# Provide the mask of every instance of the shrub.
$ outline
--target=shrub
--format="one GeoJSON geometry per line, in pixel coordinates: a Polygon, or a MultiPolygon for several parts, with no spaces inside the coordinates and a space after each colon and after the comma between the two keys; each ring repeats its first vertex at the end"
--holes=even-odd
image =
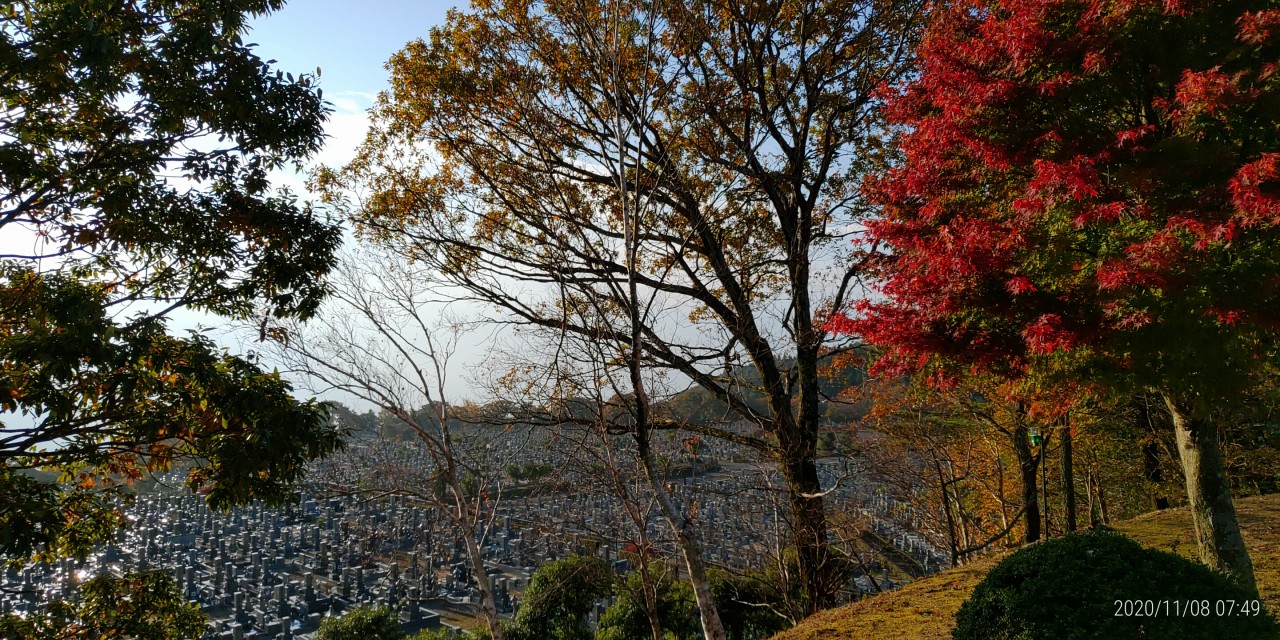
{"type": "Polygon", "coordinates": [[[1173,554],[1144,548],[1121,534],[1107,531],[1073,534],[1031,546],[1009,556],[987,575],[956,615],[955,640],[1121,639],[1128,638],[1184,640],[1271,639],[1280,637],[1275,621],[1265,611],[1255,615],[1241,615],[1241,602],[1256,602],[1256,598],[1203,565],[1173,554]],[[1228,601],[1236,601],[1233,615],[1217,610],[1228,601]],[[1126,601],[1143,603],[1126,611],[1126,601]]]}
{"type": "MultiPolygon", "coordinates": [[[[615,585],[616,600],[601,617],[595,640],[630,640],[634,638],[652,638],[650,624],[644,608],[643,582],[639,572],[632,572],[623,583],[615,585]]],[[[674,580],[668,575],[656,575],[658,615],[668,640],[689,640],[702,638],[700,616],[693,591],[686,580],[674,580]]]]}
{"type": "Polygon", "coordinates": [[[398,617],[393,611],[384,607],[358,607],[337,618],[328,618],[323,621],[314,636],[315,640],[403,640],[407,635],[402,631],[398,617]]]}
{"type": "Polygon", "coordinates": [[[607,598],[611,591],[613,574],[608,564],[601,559],[581,556],[571,556],[544,564],[532,575],[509,634],[513,638],[529,638],[533,640],[589,640],[593,634],[585,619],[597,601],[607,598]]]}

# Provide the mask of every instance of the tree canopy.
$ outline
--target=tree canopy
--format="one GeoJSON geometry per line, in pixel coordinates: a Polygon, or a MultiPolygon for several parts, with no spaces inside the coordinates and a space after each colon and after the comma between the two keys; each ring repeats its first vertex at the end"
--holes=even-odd
{"type": "Polygon", "coordinates": [[[1280,79],[1274,72],[1280,50],[1280,10],[1270,1],[1183,2],[1147,0],[1112,2],[963,1],[936,4],[919,50],[919,75],[903,86],[889,108],[890,120],[901,127],[902,163],[869,182],[868,189],[885,214],[868,225],[885,252],[879,257],[883,299],[867,301],[852,328],[885,348],[885,366],[930,369],[945,376],[963,366],[991,370],[1030,380],[1128,392],[1149,390],[1162,395],[1174,416],[1204,559],[1249,583],[1253,582],[1223,479],[1211,413],[1252,386],[1274,354],[1280,310],[1280,203],[1274,190],[1280,175],[1280,79]]]}
{"type": "MultiPolygon", "coordinates": [[[[658,2],[549,0],[524,3],[477,3],[468,11],[456,11],[425,40],[411,42],[389,62],[393,86],[375,102],[372,129],[353,163],[320,175],[320,187],[348,208],[361,233],[439,271],[453,291],[500,311],[499,321],[524,327],[526,338],[561,332],[609,350],[615,364],[608,373],[626,389],[625,354],[632,353],[631,311],[641,320],[645,372],[693,382],[728,407],[732,420],[746,421],[766,435],[760,439],[712,426],[657,419],[655,428],[686,428],[751,446],[784,466],[810,610],[830,600],[837,587],[824,577],[828,539],[814,458],[821,408],[818,363],[850,345],[825,330],[824,317],[849,299],[860,271],[849,259],[857,220],[867,211],[856,187],[867,168],[880,160],[875,89],[903,74],[922,1],[878,2],[658,2]],[[624,197],[637,205],[632,251],[624,251],[624,197]],[[627,278],[640,292],[632,302],[627,278]]],[[[576,395],[568,382],[547,392],[562,399],[576,395]]],[[[559,359],[557,371],[569,370],[569,357],[559,359]]]]}
{"type": "Polygon", "coordinates": [[[0,636],[12,640],[47,640],[51,638],[92,638],[96,640],[162,640],[197,637],[205,631],[205,618],[197,605],[183,601],[174,579],[162,572],[154,571],[116,577],[108,573],[93,577],[79,586],[77,599],[73,602],[58,599],[48,604],[45,616],[26,616],[9,613],[0,614],[0,636]]]}
{"type": "Polygon", "coordinates": [[[585,619],[596,601],[606,598],[611,592],[613,574],[607,563],[597,557],[571,556],[545,563],[533,574],[508,636],[512,638],[552,638],[556,640],[587,640],[593,636],[585,619]]]}
{"type": "Polygon", "coordinates": [[[288,383],[250,357],[233,356],[199,333],[179,338],[166,332],[166,317],[181,307],[237,318],[264,311],[277,316],[309,316],[325,294],[324,274],[333,266],[341,229],[287,191],[271,189],[268,172],[301,163],[320,148],[327,111],[313,76],[278,73],[241,41],[246,19],[283,6],[276,0],[135,0],[115,2],[41,0],[7,5],[0,15],[0,226],[6,242],[0,260],[0,413],[0,554],[7,559],[81,553],[116,526],[111,497],[124,482],[181,462],[188,467],[187,486],[206,491],[212,505],[222,507],[256,498],[284,500],[308,461],[334,449],[340,441],[320,403],[295,401],[288,383]],[[24,472],[44,468],[63,473],[59,485],[24,472]]]}

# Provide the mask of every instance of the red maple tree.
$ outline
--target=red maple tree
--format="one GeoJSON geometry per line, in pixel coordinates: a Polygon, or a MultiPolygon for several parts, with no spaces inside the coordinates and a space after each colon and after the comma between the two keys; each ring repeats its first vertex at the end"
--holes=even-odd
{"type": "Polygon", "coordinates": [[[1202,559],[1247,587],[1254,586],[1251,562],[1241,539],[1217,444],[1214,413],[1256,383],[1275,354],[1280,321],[1280,2],[1258,0],[960,0],[935,4],[919,53],[919,74],[889,98],[889,119],[901,127],[901,163],[867,183],[867,194],[883,208],[883,217],[869,224],[869,236],[877,241],[881,297],[866,302],[837,324],[882,347],[881,369],[929,369],[944,378],[968,367],[1025,379],[1068,381],[1118,390],[1159,392],[1173,416],[1202,559]]]}

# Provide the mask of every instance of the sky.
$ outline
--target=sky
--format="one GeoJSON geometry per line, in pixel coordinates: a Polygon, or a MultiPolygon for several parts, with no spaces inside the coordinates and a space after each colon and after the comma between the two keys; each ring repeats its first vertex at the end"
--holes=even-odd
{"type": "MultiPolygon", "coordinates": [[[[427,38],[432,27],[442,23],[454,3],[429,0],[290,0],[281,11],[251,20],[251,30],[244,37],[245,43],[255,43],[254,52],[264,60],[275,60],[273,68],[295,74],[320,72],[319,84],[333,111],[325,127],[329,138],[313,163],[339,167],[352,158],[368,127],[367,111],[377,93],[389,87],[386,61],[412,39],[427,38]]],[[[454,370],[448,377],[448,391],[452,400],[473,395],[464,372],[454,370]]],[[[298,390],[300,396],[315,390],[324,398],[339,400],[358,410],[371,408],[365,403],[342,394],[302,386],[298,390]]],[[[305,175],[279,175],[276,180],[304,193],[305,175]]],[[[222,342],[238,353],[255,346],[223,336],[222,342]]],[[[189,315],[186,323],[175,317],[176,326],[211,323],[209,318],[189,315]]],[[[471,343],[466,354],[453,363],[474,362],[479,346],[471,343]]],[[[351,251],[354,240],[349,234],[344,251],[351,251]]]]}
{"type": "Polygon", "coordinates": [[[409,41],[428,37],[430,28],[443,22],[447,12],[455,3],[430,0],[291,0],[282,10],[253,20],[252,29],[245,37],[246,43],[256,43],[255,52],[265,60],[276,60],[275,69],[293,73],[314,73],[317,67],[321,69],[320,86],[334,110],[326,129],[330,137],[324,149],[316,160],[327,165],[340,165],[349,160],[369,124],[365,112],[376,94],[388,86],[388,74],[384,67],[387,60],[409,41]]]}
{"type": "MultiPolygon", "coordinates": [[[[321,69],[320,85],[333,110],[325,129],[330,139],[314,162],[338,167],[350,160],[369,126],[366,113],[377,93],[389,86],[385,62],[409,41],[428,37],[430,28],[443,22],[447,12],[456,3],[427,0],[291,0],[282,10],[250,21],[251,29],[244,37],[246,43],[257,43],[254,52],[264,60],[277,60],[273,68],[296,75],[321,69]]],[[[182,336],[185,330],[201,327],[218,329],[221,319],[183,309],[170,315],[170,331],[182,336]]],[[[40,253],[41,247],[32,235],[7,229],[5,237],[0,237],[0,253],[40,253]]],[[[245,353],[245,340],[216,331],[209,335],[236,353],[245,353]]],[[[450,376],[450,394],[470,396],[465,376],[450,376]]],[[[277,175],[276,180],[302,193],[305,175],[277,175]]],[[[347,397],[321,392],[323,398],[340,400],[361,410],[369,408],[347,397]]],[[[309,395],[307,388],[297,388],[297,396],[309,395]]],[[[6,416],[12,423],[23,420],[17,416],[6,416]]],[[[473,354],[479,347],[470,345],[473,354]]],[[[26,417],[34,422],[38,417],[26,417]]]]}

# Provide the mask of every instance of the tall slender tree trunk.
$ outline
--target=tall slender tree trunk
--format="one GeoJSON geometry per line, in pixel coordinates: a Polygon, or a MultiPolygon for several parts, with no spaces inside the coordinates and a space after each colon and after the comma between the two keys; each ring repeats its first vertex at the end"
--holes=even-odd
{"type": "Polygon", "coordinates": [[[647,443],[639,443],[642,465],[646,476],[657,497],[659,509],[672,529],[686,569],[689,573],[689,581],[694,590],[695,602],[698,608],[705,640],[727,640],[727,635],[715,604],[708,577],[694,533],[692,519],[680,515],[674,502],[664,489],[656,471],[656,465],[647,443]]]}
{"type": "Polygon", "coordinates": [[[1016,418],[1015,426],[1012,432],[1012,444],[1019,467],[1022,502],[1024,506],[1023,517],[1025,533],[1024,543],[1031,543],[1039,540],[1041,536],[1041,528],[1038,489],[1037,482],[1038,477],[1037,468],[1038,461],[1033,454],[1029,440],[1029,432],[1026,422],[1024,407],[1019,403],[1015,410],[1016,418]]]}
{"type": "Polygon", "coordinates": [[[1106,525],[1110,524],[1109,513],[1106,499],[1105,488],[1101,479],[1100,473],[1095,469],[1094,480],[1094,486],[1097,497],[1098,503],[1100,520],[1101,524],[1106,525]]]}
{"type": "Polygon", "coordinates": [[[1064,507],[1064,513],[1065,531],[1074,532],[1077,528],[1077,517],[1072,455],[1072,439],[1068,415],[1064,420],[1060,430],[1061,441],[1060,450],[1060,470],[1064,507]]]}
{"type": "Polygon", "coordinates": [[[1163,397],[1173,419],[1176,441],[1186,483],[1188,501],[1198,545],[1199,556],[1202,562],[1225,575],[1237,584],[1253,593],[1257,591],[1252,562],[1244,543],[1228,485],[1219,445],[1217,427],[1206,411],[1166,393],[1163,397]]]}
{"type": "MultiPolygon", "coordinates": [[[[959,566],[959,553],[960,545],[957,540],[957,532],[952,510],[950,496],[948,489],[948,482],[944,475],[939,461],[935,457],[934,465],[940,483],[943,512],[948,531],[948,542],[952,566],[959,566]]],[[[967,540],[963,547],[968,548],[967,540]]]]}
{"type": "Polygon", "coordinates": [[[1048,491],[1049,487],[1049,483],[1047,466],[1048,434],[1046,433],[1039,446],[1039,451],[1037,459],[1040,461],[1041,468],[1040,485],[1041,494],[1040,507],[1043,513],[1043,519],[1041,535],[1046,539],[1052,537],[1051,530],[1050,504],[1048,491]]]}
{"type": "Polygon", "coordinates": [[[1094,472],[1092,469],[1086,469],[1086,489],[1087,505],[1089,516],[1090,528],[1096,528],[1101,522],[1101,518],[1098,512],[1098,504],[1097,495],[1095,491],[1094,472]]]}
{"type": "Polygon", "coordinates": [[[659,616],[657,595],[653,585],[646,585],[644,588],[644,597],[646,609],[645,613],[650,625],[650,630],[653,640],[664,640],[663,630],[659,616]]]}
{"type": "Polygon", "coordinates": [[[464,532],[464,543],[481,596],[481,610],[491,636],[495,640],[500,640],[504,637],[493,594],[492,581],[486,572],[482,553],[476,541],[474,529],[464,532]]]}
{"type": "Polygon", "coordinates": [[[1001,530],[1008,530],[1009,526],[1008,517],[1008,505],[1005,494],[1005,485],[1004,466],[1002,461],[1002,457],[996,449],[994,457],[996,470],[996,488],[995,497],[999,505],[1000,511],[1000,522],[1001,530]]]}
{"type": "MultiPolygon", "coordinates": [[[[692,585],[705,640],[727,640],[727,635],[714,600],[699,547],[694,535],[692,518],[681,515],[659,476],[650,446],[652,417],[650,400],[643,375],[644,341],[640,296],[636,278],[641,230],[640,205],[633,208],[626,172],[626,159],[623,153],[625,135],[621,111],[616,114],[618,141],[618,186],[625,227],[626,274],[627,296],[631,343],[628,365],[628,371],[635,398],[635,424],[633,438],[637,446],[637,453],[649,484],[657,499],[659,510],[673,531],[692,585]]],[[[615,59],[615,74],[620,69],[615,59]]],[[[615,75],[615,87],[621,86],[615,75]]]]}
{"type": "MultiPolygon", "coordinates": [[[[647,556],[647,543],[640,551],[640,568],[642,592],[642,597],[644,604],[644,612],[649,623],[651,636],[655,640],[664,640],[662,627],[658,609],[657,586],[653,576],[647,556]]],[[[644,538],[643,525],[640,538],[644,538]]]]}
{"type": "Polygon", "coordinates": [[[1169,498],[1164,493],[1160,486],[1164,479],[1161,467],[1160,448],[1158,441],[1158,430],[1156,422],[1152,414],[1151,407],[1152,398],[1145,395],[1135,401],[1138,411],[1138,419],[1151,433],[1151,437],[1142,447],[1143,469],[1144,477],[1153,484],[1151,495],[1152,504],[1155,509],[1160,510],[1169,508],[1169,498]]]}

